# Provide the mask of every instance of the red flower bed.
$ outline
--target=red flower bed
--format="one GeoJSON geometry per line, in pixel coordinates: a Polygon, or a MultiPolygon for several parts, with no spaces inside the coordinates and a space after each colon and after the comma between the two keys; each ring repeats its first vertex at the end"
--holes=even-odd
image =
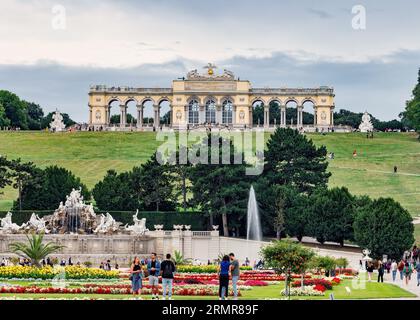
{"type": "Polygon", "coordinates": [[[325,292],[326,290],[326,289],[323,285],[319,284],[318,284],[314,286],[314,290],[320,291],[321,292],[325,292]]]}
{"type": "MultiPolygon", "coordinates": [[[[307,286],[312,286],[321,285],[328,290],[332,290],[332,282],[329,281],[324,279],[307,279],[305,280],[304,281],[304,285],[307,286]]],[[[292,287],[300,287],[301,285],[301,281],[295,281],[292,283],[292,287]]]]}
{"type": "Polygon", "coordinates": [[[243,285],[248,286],[268,286],[268,283],[264,281],[256,280],[248,280],[244,282],[243,285]]]}

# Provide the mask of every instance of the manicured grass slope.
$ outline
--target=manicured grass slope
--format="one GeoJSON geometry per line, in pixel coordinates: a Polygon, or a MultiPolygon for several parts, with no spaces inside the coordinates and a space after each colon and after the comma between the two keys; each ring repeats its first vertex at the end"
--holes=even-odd
{"type": "MultiPolygon", "coordinates": [[[[307,135],[318,145],[326,145],[327,149],[335,153],[335,160],[330,160],[329,170],[333,173],[330,182],[330,186],[347,186],[354,194],[367,194],[373,197],[393,197],[398,201],[414,215],[420,215],[420,144],[414,134],[382,133],[375,134],[375,139],[366,139],[365,134],[335,134],[324,135],[314,134],[307,135]],[[398,166],[398,175],[392,173],[394,165],[398,166]],[[353,150],[357,150],[358,154],[357,158],[352,157],[353,150]]],[[[145,162],[162,142],[156,141],[154,133],[92,133],[88,132],[78,133],[51,134],[43,132],[0,132],[0,154],[6,155],[10,158],[20,157],[26,161],[31,161],[42,167],[55,164],[69,169],[79,176],[91,188],[102,178],[108,169],[123,171],[145,162]]],[[[0,211],[10,208],[12,200],[16,198],[16,191],[8,188],[0,199],[0,211]]]]}

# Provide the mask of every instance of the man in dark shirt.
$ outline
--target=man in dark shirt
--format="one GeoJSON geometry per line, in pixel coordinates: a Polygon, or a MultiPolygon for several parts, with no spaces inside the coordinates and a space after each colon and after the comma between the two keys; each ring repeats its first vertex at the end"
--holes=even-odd
{"type": "Polygon", "coordinates": [[[166,261],[165,259],[161,264],[162,283],[163,291],[163,300],[165,300],[167,295],[168,296],[168,300],[172,300],[172,290],[174,275],[176,268],[174,263],[171,259],[171,255],[167,253],[166,257],[166,261]]]}
{"type": "Polygon", "coordinates": [[[159,282],[158,278],[160,273],[160,263],[157,259],[156,253],[152,253],[151,258],[151,259],[148,263],[147,267],[149,274],[149,285],[151,285],[152,289],[152,300],[158,299],[158,294],[159,290],[158,287],[159,282]]]}

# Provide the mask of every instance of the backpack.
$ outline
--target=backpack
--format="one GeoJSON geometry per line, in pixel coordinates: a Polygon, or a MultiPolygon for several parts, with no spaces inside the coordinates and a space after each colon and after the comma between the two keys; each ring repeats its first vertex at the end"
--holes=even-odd
{"type": "Polygon", "coordinates": [[[172,278],[173,276],[173,272],[172,263],[168,261],[167,263],[166,261],[162,274],[163,278],[172,278]]]}

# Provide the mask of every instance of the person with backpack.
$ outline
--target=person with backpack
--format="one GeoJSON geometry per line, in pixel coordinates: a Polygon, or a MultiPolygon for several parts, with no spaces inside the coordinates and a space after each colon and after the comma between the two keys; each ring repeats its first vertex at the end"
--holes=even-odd
{"type": "Polygon", "coordinates": [[[166,300],[166,297],[168,297],[168,300],[172,300],[172,291],[174,276],[175,271],[176,273],[176,267],[174,263],[171,259],[171,255],[167,253],[166,258],[166,260],[162,261],[161,266],[162,283],[163,291],[163,300],[166,300]]]}
{"type": "Polygon", "coordinates": [[[405,264],[403,260],[401,260],[398,265],[398,270],[400,274],[400,280],[403,281],[403,274],[404,276],[403,272],[405,264]]]}
{"type": "Polygon", "coordinates": [[[151,286],[152,296],[152,300],[158,300],[159,298],[159,287],[158,289],[159,282],[159,278],[160,270],[161,266],[156,253],[152,253],[151,258],[148,262],[147,264],[147,268],[149,275],[149,285],[151,286]]]}
{"type": "Polygon", "coordinates": [[[404,267],[403,271],[405,278],[405,282],[408,287],[409,280],[411,280],[412,267],[409,262],[406,262],[404,267]]]}

